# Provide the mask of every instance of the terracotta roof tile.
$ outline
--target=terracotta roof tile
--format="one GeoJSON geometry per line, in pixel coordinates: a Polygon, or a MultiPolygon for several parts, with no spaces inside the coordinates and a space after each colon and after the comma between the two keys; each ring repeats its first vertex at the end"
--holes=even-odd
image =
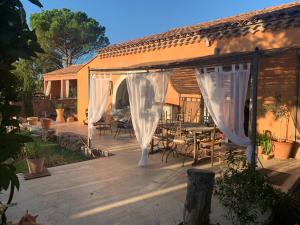
{"type": "Polygon", "coordinates": [[[63,68],[49,72],[50,73],[43,74],[44,76],[47,75],[58,75],[71,74],[75,74],[86,64],[75,64],[77,65],[72,65],[68,67],[63,68]]]}
{"type": "Polygon", "coordinates": [[[173,46],[193,43],[200,40],[205,37],[212,39],[219,39],[228,36],[234,36],[245,35],[249,33],[253,34],[259,30],[263,31],[267,29],[278,29],[285,28],[289,26],[300,26],[300,1],[290,3],[284,4],[250,12],[229,17],[188,26],[175,28],[163,33],[155,34],[132,40],[117,44],[114,44],[99,50],[99,55],[101,58],[117,56],[118,55],[125,55],[140,52],[140,49],[153,51],[154,50],[173,46]]]}

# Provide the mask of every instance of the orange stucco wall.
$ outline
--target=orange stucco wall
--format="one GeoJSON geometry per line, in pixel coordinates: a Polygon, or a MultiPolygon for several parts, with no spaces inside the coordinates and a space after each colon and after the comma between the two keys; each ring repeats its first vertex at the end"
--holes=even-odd
{"type": "MultiPolygon", "coordinates": [[[[279,138],[286,138],[289,140],[294,140],[295,133],[296,131],[296,139],[300,141],[299,124],[295,124],[295,106],[299,108],[299,104],[295,103],[295,98],[297,95],[297,85],[296,81],[297,57],[295,50],[291,50],[279,55],[273,56],[272,58],[266,57],[261,58],[260,63],[260,70],[258,80],[258,131],[261,132],[268,130],[272,131],[272,136],[279,138]],[[264,111],[264,105],[273,104],[277,101],[279,96],[281,104],[286,104],[290,112],[290,116],[288,120],[284,119],[280,123],[280,119],[276,120],[273,113],[264,111]]],[[[299,121],[300,118],[296,119],[299,121]]]]}
{"type": "MultiPolygon", "coordinates": [[[[82,121],[85,117],[85,109],[87,108],[88,98],[88,67],[95,68],[107,68],[126,67],[138,64],[168,60],[180,60],[189,58],[205,56],[214,54],[216,48],[220,49],[221,54],[224,53],[248,51],[253,51],[257,46],[261,49],[268,49],[285,47],[297,45],[300,45],[300,28],[293,27],[285,30],[263,32],[259,31],[254,34],[249,34],[244,36],[238,37],[224,38],[220,40],[211,42],[211,46],[207,47],[203,41],[192,44],[173,47],[152,51],[129,55],[100,59],[100,57],[96,57],[83,67],[78,73],[78,111],[79,121],[82,121]]],[[[178,103],[179,94],[169,85],[166,101],[169,103],[178,103]]],[[[116,83],[120,76],[113,76],[113,82],[116,83]]],[[[264,85],[261,81],[259,85],[264,85]]],[[[262,129],[264,128],[260,127],[258,128],[262,129]]]]}

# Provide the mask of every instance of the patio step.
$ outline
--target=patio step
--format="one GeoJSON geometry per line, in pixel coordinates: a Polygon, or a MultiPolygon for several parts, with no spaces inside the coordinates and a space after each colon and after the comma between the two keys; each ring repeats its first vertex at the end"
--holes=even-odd
{"type": "Polygon", "coordinates": [[[300,184],[300,161],[295,159],[290,159],[286,161],[273,160],[269,162],[263,162],[266,164],[263,169],[266,173],[270,180],[270,182],[274,187],[278,188],[282,191],[287,193],[291,193],[295,191],[296,189],[300,184]]]}

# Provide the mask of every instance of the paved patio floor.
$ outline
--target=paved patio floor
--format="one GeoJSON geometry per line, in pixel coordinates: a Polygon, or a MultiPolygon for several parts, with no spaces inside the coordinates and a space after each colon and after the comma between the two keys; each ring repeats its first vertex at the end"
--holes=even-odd
{"type": "MultiPolygon", "coordinates": [[[[50,168],[51,176],[33,180],[25,181],[20,174],[21,184],[20,192],[17,192],[14,199],[18,204],[8,210],[8,217],[15,222],[28,210],[33,214],[39,214],[38,222],[45,225],[154,225],[176,225],[182,220],[183,208],[186,192],[186,170],[191,167],[191,161],[187,162],[185,167],[181,166],[182,159],[170,157],[170,161],[166,164],[161,162],[161,154],[151,155],[149,159],[149,167],[140,169],[137,165],[140,155],[140,149],[135,138],[130,138],[126,135],[122,135],[114,139],[111,135],[99,136],[98,131],[94,138],[93,144],[109,150],[114,156],[56,167],[50,168]]],[[[300,161],[292,160],[279,163],[275,161],[263,162],[265,167],[287,173],[293,171],[290,177],[300,173],[300,161]]],[[[211,222],[218,222],[223,225],[231,224],[223,216],[225,212],[214,196],[212,202],[211,222]]],[[[70,131],[86,135],[87,127],[77,123],[67,125],[63,124],[55,125],[57,132],[70,131]]],[[[203,164],[197,168],[217,170],[218,166],[211,168],[209,164],[203,164]]]]}

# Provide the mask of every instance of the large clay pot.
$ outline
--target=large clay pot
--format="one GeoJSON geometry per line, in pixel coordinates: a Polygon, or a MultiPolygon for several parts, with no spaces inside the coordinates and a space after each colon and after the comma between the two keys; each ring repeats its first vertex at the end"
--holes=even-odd
{"type": "Polygon", "coordinates": [[[29,125],[33,126],[37,125],[38,121],[38,117],[28,117],[27,120],[29,124],[29,125]]]}
{"type": "Polygon", "coordinates": [[[295,153],[295,159],[300,160],[300,147],[298,142],[298,147],[296,147],[296,151],[295,149],[296,152],[295,153]]]}
{"type": "Polygon", "coordinates": [[[274,141],[274,147],[275,149],[274,154],[274,158],[276,159],[283,160],[287,160],[290,156],[292,149],[292,143],[290,142],[282,142],[274,141]]]}
{"type": "Polygon", "coordinates": [[[41,120],[40,118],[41,126],[43,129],[49,129],[51,125],[51,119],[47,118],[42,118],[41,120]]]}
{"type": "Polygon", "coordinates": [[[44,162],[45,162],[44,158],[32,159],[26,158],[27,166],[28,166],[28,170],[29,174],[31,174],[42,173],[44,170],[44,162]]]}
{"type": "Polygon", "coordinates": [[[64,109],[56,109],[56,115],[57,113],[56,122],[59,123],[65,122],[64,117],[64,109]]]}

